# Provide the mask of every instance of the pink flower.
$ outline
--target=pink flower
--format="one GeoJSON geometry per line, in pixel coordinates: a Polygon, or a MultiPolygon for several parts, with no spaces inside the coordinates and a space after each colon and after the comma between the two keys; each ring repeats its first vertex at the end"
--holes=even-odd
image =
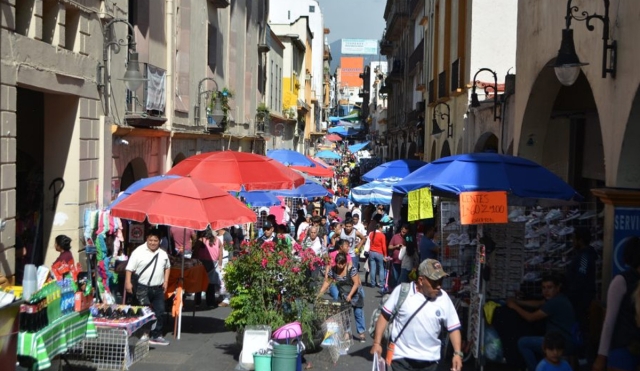
{"type": "Polygon", "coordinates": [[[270,251],[274,251],[275,243],[271,241],[266,241],[268,242],[264,242],[261,246],[262,249],[266,251],[268,250],[270,251]]]}
{"type": "Polygon", "coordinates": [[[294,273],[298,273],[300,272],[300,268],[296,266],[292,268],[292,272],[294,273]]]}
{"type": "Polygon", "coordinates": [[[293,244],[293,249],[297,252],[301,252],[302,250],[302,246],[296,242],[296,243],[293,244]]]}
{"type": "Polygon", "coordinates": [[[287,258],[283,258],[279,260],[278,261],[278,265],[282,266],[286,264],[288,261],[288,259],[287,258]]]}
{"type": "Polygon", "coordinates": [[[261,264],[263,268],[266,268],[268,263],[268,260],[265,258],[263,258],[261,264]]]}
{"type": "Polygon", "coordinates": [[[285,239],[284,234],[280,233],[281,234],[277,234],[277,238],[280,239],[284,239],[284,237],[285,239]]]}

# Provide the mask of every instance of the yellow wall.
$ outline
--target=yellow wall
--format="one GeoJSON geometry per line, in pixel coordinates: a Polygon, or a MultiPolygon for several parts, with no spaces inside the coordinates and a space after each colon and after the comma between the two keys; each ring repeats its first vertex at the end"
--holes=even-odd
{"type": "Polygon", "coordinates": [[[297,100],[299,88],[295,88],[295,82],[300,82],[297,78],[292,85],[292,77],[284,77],[283,79],[282,86],[283,96],[282,98],[283,106],[285,106],[280,108],[285,110],[291,108],[297,109],[297,100]]]}

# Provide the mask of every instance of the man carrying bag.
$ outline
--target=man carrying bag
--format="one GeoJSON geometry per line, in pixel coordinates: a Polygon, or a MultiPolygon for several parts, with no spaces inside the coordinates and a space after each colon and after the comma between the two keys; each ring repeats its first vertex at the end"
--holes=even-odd
{"type": "Polygon", "coordinates": [[[170,263],[167,253],[163,250],[159,248],[161,234],[158,229],[151,229],[148,233],[146,242],[135,249],[131,255],[126,268],[125,288],[128,294],[135,294],[136,299],[140,305],[151,307],[156,317],[156,322],[150,334],[150,344],[166,346],[170,343],[163,338],[162,328],[164,320],[165,306],[165,301],[164,294],[167,288],[170,270],[170,263]]]}
{"type": "MultiPolygon", "coordinates": [[[[453,304],[447,294],[441,288],[443,278],[448,276],[443,270],[441,264],[437,261],[430,258],[421,263],[418,269],[418,280],[413,283],[405,300],[398,309],[391,326],[390,342],[387,347],[386,361],[393,371],[436,371],[440,359],[441,349],[440,332],[443,327],[447,328],[454,351],[451,371],[460,371],[462,367],[462,362],[460,322],[453,304]]],[[[400,296],[401,286],[397,286],[391,294],[385,303],[376,324],[374,340],[370,353],[382,356],[382,348],[383,334],[400,296]]]]}

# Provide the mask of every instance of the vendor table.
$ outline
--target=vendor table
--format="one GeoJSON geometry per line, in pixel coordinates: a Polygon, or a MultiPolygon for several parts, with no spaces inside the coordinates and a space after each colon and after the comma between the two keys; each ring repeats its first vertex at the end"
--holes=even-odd
{"type": "MultiPolygon", "coordinates": [[[[208,275],[203,265],[200,264],[184,270],[184,278],[183,289],[185,293],[194,293],[206,291],[209,284],[208,275]]],[[[165,294],[166,298],[170,298],[178,287],[181,275],[181,268],[171,268],[167,290],[165,294]]]]}
{"type": "Polygon", "coordinates": [[[33,333],[27,332],[19,332],[18,337],[18,345],[17,352],[20,362],[23,367],[28,367],[32,370],[41,370],[51,367],[51,359],[58,355],[65,353],[73,346],[88,338],[95,338],[97,335],[95,325],[89,311],[87,311],[69,313],[57,319],[41,330],[33,333]]]}
{"type": "Polygon", "coordinates": [[[145,329],[156,319],[153,313],[149,309],[143,317],[138,318],[133,321],[129,320],[114,320],[95,318],[95,324],[97,331],[97,337],[83,341],[76,353],[82,356],[73,358],[88,362],[91,366],[101,370],[127,370],[131,366],[147,355],[149,351],[149,341],[147,336],[144,336],[145,329]]]}

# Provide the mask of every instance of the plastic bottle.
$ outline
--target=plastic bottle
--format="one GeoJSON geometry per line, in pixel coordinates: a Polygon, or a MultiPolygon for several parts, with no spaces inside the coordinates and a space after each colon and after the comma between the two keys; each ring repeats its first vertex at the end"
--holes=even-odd
{"type": "Polygon", "coordinates": [[[23,288],[23,298],[28,302],[33,294],[33,293],[37,291],[37,269],[35,265],[31,264],[27,264],[24,269],[23,288]]]}

